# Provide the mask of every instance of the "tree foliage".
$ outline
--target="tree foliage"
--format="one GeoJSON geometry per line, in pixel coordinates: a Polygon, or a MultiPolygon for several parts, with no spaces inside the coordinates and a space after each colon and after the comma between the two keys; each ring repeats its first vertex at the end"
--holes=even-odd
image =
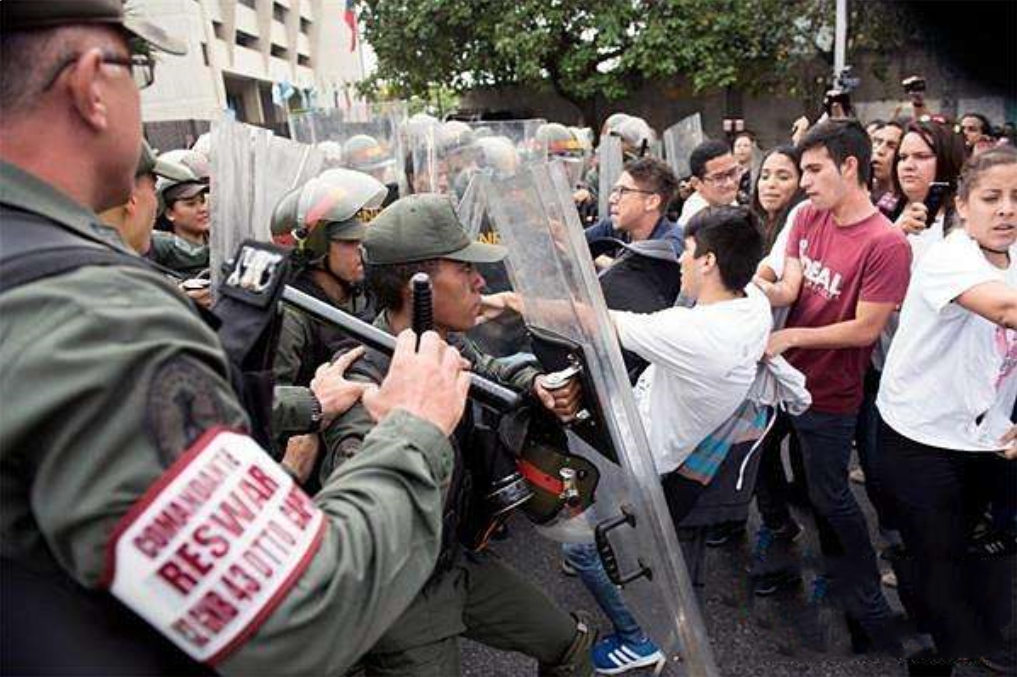
{"type": "MultiPolygon", "coordinates": [[[[360,0],[359,9],[366,37],[379,57],[373,85],[380,81],[402,96],[425,96],[434,86],[463,91],[474,87],[545,84],[581,109],[588,123],[594,123],[595,98],[622,99],[647,81],[684,75],[696,90],[731,86],[753,91],[799,88],[803,77],[817,63],[832,62],[834,0],[360,0]]],[[[888,2],[852,2],[851,29],[853,48],[893,51],[908,33],[906,18],[888,2]]]]}

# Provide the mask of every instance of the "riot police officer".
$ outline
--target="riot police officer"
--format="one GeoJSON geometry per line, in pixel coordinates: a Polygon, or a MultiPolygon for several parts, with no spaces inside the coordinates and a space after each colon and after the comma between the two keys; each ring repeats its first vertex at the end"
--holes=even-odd
{"type": "Polygon", "coordinates": [[[348,403],[361,396],[380,424],[364,443],[371,450],[333,474],[312,502],[244,432],[248,422],[228,384],[226,360],[217,338],[172,285],[129,250],[103,237],[96,213],[126,202],[130,194],[141,148],[139,85],[152,83],[154,47],[181,54],[184,47],[136,14],[125,15],[121,0],[4,0],[0,5],[0,260],[5,274],[0,282],[0,391],[0,450],[2,579],[0,656],[4,673],[167,674],[281,672],[296,674],[340,674],[391,625],[413,599],[432,570],[439,548],[441,490],[449,476],[452,452],[446,437],[460,419],[468,383],[457,353],[428,332],[414,353],[412,332],[401,336],[393,373],[377,391],[346,382],[348,403]]]}
{"type": "MultiPolygon", "coordinates": [[[[451,438],[458,457],[445,500],[442,553],[425,590],[363,660],[367,675],[454,675],[459,673],[458,639],[460,635],[497,647],[521,652],[537,659],[543,675],[587,674],[590,670],[589,650],[595,635],[582,619],[564,612],[544,593],[485,548],[486,540],[498,523],[485,518],[485,499],[491,500],[472,460],[481,453],[473,417],[468,414],[451,438]]],[[[381,311],[374,325],[393,334],[410,324],[409,277],[424,270],[431,275],[434,291],[433,318],[436,330],[446,336],[472,328],[481,307],[480,291],[485,283],[474,265],[500,261],[505,255],[504,247],[469,241],[447,195],[422,194],[405,197],[384,210],[372,224],[363,243],[368,284],[375,294],[381,311]]],[[[546,408],[564,417],[574,415],[580,394],[576,384],[552,392],[544,387],[539,371],[531,366],[500,364],[467,341],[454,339],[477,372],[537,396],[546,408]]],[[[361,444],[374,425],[362,407],[355,407],[340,416],[322,433],[327,447],[322,472],[327,474],[365,453],[361,444]]],[[[371,349],[354,365],[351,377],[371,383],[399,367],[371,349]]]]}

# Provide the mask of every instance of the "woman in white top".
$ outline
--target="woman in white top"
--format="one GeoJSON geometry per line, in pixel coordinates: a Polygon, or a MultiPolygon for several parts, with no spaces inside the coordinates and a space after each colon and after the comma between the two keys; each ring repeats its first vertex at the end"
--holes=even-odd
{"type": "Polygon", "coordinates": [[[932,634],[941,659],[982,657],[1005,665],[1000,629],[1009,623],[1011,582],[1012,566],[1005,566],[990,577],[978,568],[983,563],[966,553],[971,528],[990,502],[1004,501],[1017,485],[1017,427],[1013,423],[1017,380],[1017,263],[1017,150],[1006,146],[971,158],[962,173],[955,205],[963,227],[954,228],[944,239],[931,245],[913,275],[901,313],[900,325],[887,357],[877,404],[882,419],[880,437],[886,484],[893,501],[904,543],[914,563],[919,620],[932,634]],[[984,603],[989,584],[1006,591],[994,605],[984,603]]]}

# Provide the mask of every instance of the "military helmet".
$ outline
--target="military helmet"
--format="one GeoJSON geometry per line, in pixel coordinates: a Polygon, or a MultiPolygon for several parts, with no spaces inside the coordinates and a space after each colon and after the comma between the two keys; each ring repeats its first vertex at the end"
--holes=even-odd
{"type": "Polygon", "coordinates": [[[614,133],[621,138],[626,151],[630,153],[637,152],[645,145],[647,147],[655,141],[656,135],[654,131],[646,121],[641,118],[635,117],[630,117],[618,125],[614,133]]]}
{"type": "Polygon", "coordinates": [[[538,144],[545,149],[548,157],[576,157],[582,155],[582,147],[571,131],[566,126],[559,123],[545,123],[538,128],[535,137],[538,144]]]}
{"type": "Polygon", "coordinates": [[[366,134],[357,134],[346,140],[342,147],[342,155],[349,169],[363,172],[367,172],[388,167],[396,161],[388,155],[376,138],[366,134]]]}
{"type": "Polygon", "coordinates": [[[422,144],[430,131],[439,127],[440,123],[436,118],[425,113],[416,113],[408,118],[403,125],[404,137],[412,144],[422,144]]]}
{"type": "Polygon", "coordinates": [[[302,185],[286,192],[273,209],[270,223],[271,233],[275,236],[289,234],[300,226],[297,219],[298,205],[302,187],[302,185]]]}
{"type": "Polygon", "coordinates": [[[273,234],[283,234],[288,225],[302,247],[310,250],[312,259],[319,259],[327,254],[329,240],[356,241],[363,239],[366,232],[365,224],[371,220],[380,209],[388,191],[386,186],[370,175],[344,168],[335,168],[327,170],[307,183],[298,191],[295,200],[292,192],[283,197],[273,214],[273,234]]]}
{"type": "Polygon", "coordinates": [[[210,162],[208,157],[193,149],[178,149],[164,152],[160,157],[169,162],[173,162],[185,166],[193,173],[197,180],[207,181],[210,176],[210,162]]]}
{"type": "Polygon", "coordinates": [[[210,161],[212,148],[211,139],[211,135],[209,132],[205,132],[198,137],[192,146],[191,150],[202,155],[210,161]]]}
{"type": "Polygon", "coordinates": [[[450,120],[440,125],[437,130],[436,136],[440,150],[447,154],[451,154],[468,148],[474,142],[474,133],[471,127],[467,124],[461,121],[455,120],[450,120]]]}
{"type": "Polygon", "coordinates": [[[503,136],[488,136],[477,140],[474,145],[477,150],[478,163],[481,169],[490,169],[497,176],[503,177],[514,175],[520,164],[519,156],[513,143],[507,138],[503,136]]]}
{"type": "Polygon", "coordinates": [[[334,168],[342,166],[343,154],[343,148],[341,144],[335,141],[326,140],[318,143],[317,148],[321,154],[323,162],[323,166],[327,168],[334,168]]]}
{"type": "Polygon", "coordinates": [[[602,130],[604,134],[608,134],[615,133],[620,125],[631,116],[622,112],[617,112],[608,116],[604,121],[602,130]]]}
{"type": "Polygon", "coordinates": [[[156,184],[156,190],[158,198],[158,213],[162,215],[169,203],[184,199],[189,199],[208,192],[209,186],[207,182],[198,177],[188,165],[173,159],[181,157],[177,151],[171,151],[159,156],[159,161],[166,167],[172,167],[171,171],[158,176],[156,184]]]}

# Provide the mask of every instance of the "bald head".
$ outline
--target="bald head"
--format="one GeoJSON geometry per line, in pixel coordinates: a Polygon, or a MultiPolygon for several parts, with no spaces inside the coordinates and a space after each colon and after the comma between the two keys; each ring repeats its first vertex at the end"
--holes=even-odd
{"type": "Polygon", "coordinates": [[[73,25],[54,28],[4,32],[0,47],[0,157],[39,177],[95,212],[126,202],[131,193],[141,142],[140,98],[129,67],[121,64],[131,58],[126,35],[121,29],[107,25],[73,25]]]}

